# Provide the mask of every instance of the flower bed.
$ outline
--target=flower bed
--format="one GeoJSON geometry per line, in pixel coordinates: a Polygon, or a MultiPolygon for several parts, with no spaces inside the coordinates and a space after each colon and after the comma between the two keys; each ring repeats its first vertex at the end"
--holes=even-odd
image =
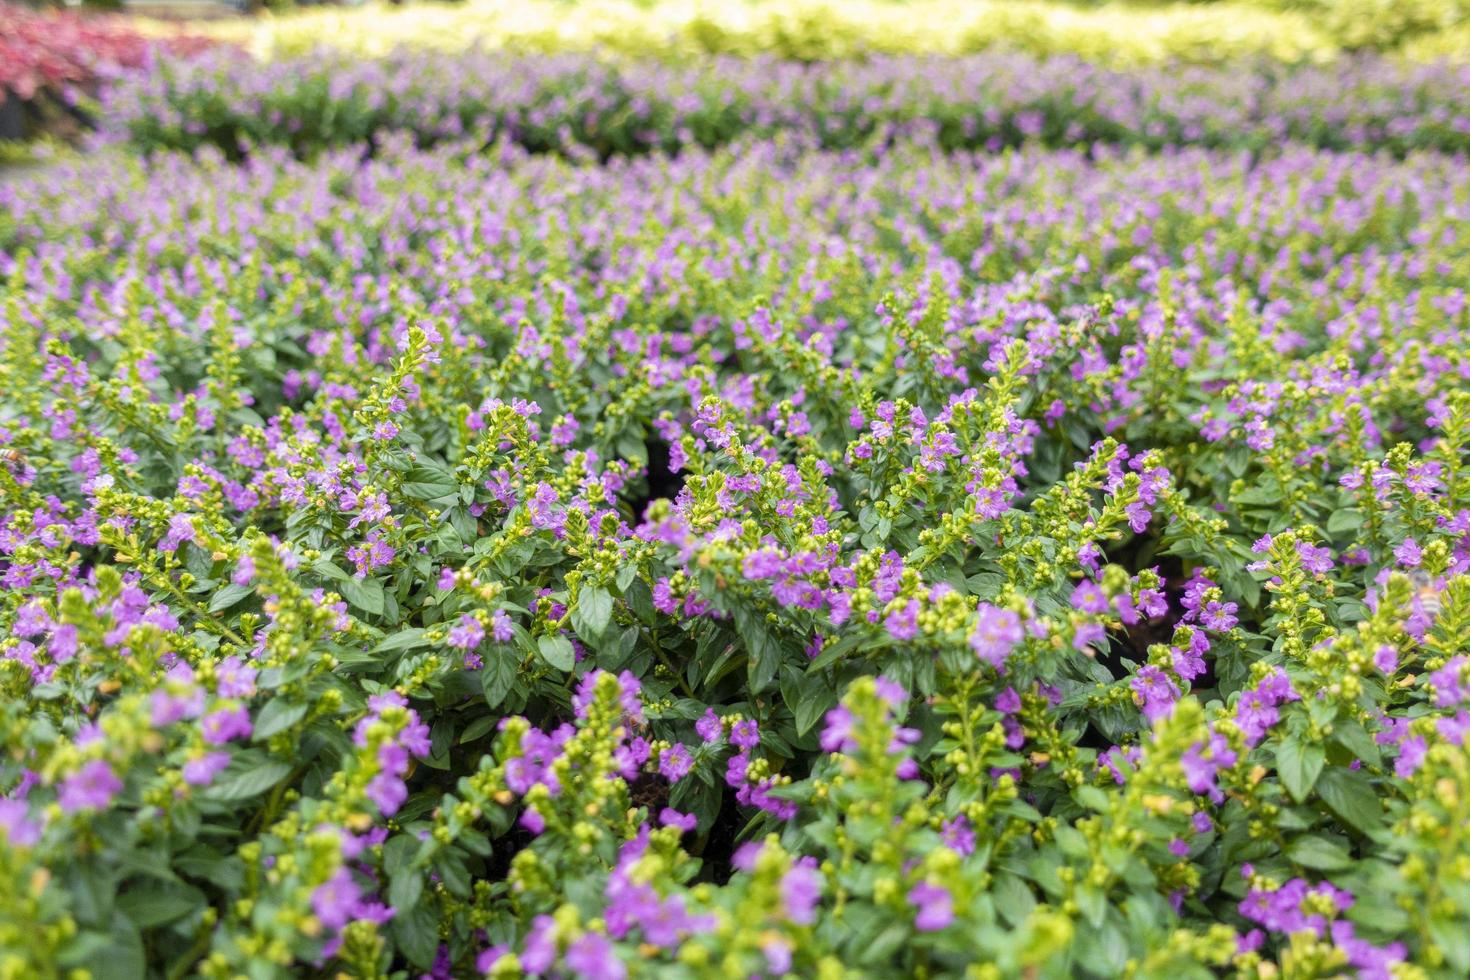
{"type": "Polygon", "coordinates": [[[1458,976],[1470,971],[1470,754],[1470,396],[1467,387],[1470,168],[1464,156],[1335,151],[1285,143],[1259,155],[1186,146],[966,153],[920,130],[853,152],[800,125],[732,148],[579,160],[475,138],[422,149],[394,132],[303,161],[267,141],[237,167],[215,152],[100,157],[0,186],[0,359],[10,396],[0,406],[0,733],[0,966],[14,974],[162,975],[704,976],[1458,976]]]}

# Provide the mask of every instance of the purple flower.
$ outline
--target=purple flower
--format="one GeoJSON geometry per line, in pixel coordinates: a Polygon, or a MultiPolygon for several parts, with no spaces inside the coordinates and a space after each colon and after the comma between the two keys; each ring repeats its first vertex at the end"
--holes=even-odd
{"type": "Polygon", "coordinates": [[[1428,748],[1426,740],[1421,736],[1416,735],[1406,739],[1400,744],[1399,755],[1395,761],[1395,775],[1401,778],[1407,778],[1417,771],[1426,757],[1428,748]]]}
{"type": "Polygon", "coordinates": [[[1180,764],[1184,772],[1186,784],[1193,794],[1207,795],[1216,803],[1222,802],[1224,798],[1215,781],[1219,769],[1233,766],[1237,760],[1237,753],[1230,748],[1228,740],[1220,733],[1211,733],[1206,742],[1191,745],[1181,757],[1180,764]]]}
{"type": "Polygon", "coordinates": [[[175,514],[170,519],[167,533],[161,540],[158,546],[158,550],[170,553],[176,551],[181,543],[196,541],[196,533],[191,515],[175,514]]]}
{"type": "Polygon", "coordinates": [[[1094,622],[1083,622],[1076,625],[1073,640],[1073,647],[1081,652],[1095,645],[1100,646],[1106,641],[1106,630],[1102,624],[1094,622]]]}
{"type": "Polygon", "coordinates": [[[249,586],[256,574],[256,565],[252,556],[246,555],[240,558],[231,577],[232,584],[239,586],[249,586]]]}
{"type": "Polygon", "coordinates": [[[915,920],[915,928],[922,932],[938,931],[948,927],[954,920],[951,893],[942,886],[926,882],[921,882],[908,892],[908,899],[918,910],[915,920]]]}
{"type": "Polygon", "coordinates": [[[853,738],[855,720],[848,706],[840,704],[828,711],[825,717],[825,726],[819,740],[822,750],[828,752],[852,752],[857,746],[853,738]]]}
{"type": "Polygon", "coordinates": [[[723,732],[723,727],[719,717],[712,708],[707,708],[703,716],[697,721],[695,726],[697,734],[708,743],[718,740],[723,732]]]}
{"type": "Polygon", "coordinates": [[[1196,630],[1193,634],[1188,649],[1176,647],[1170,648],[1172,670],[1183,680],[1190,681],[1205,673],[1206,668],[1202,653],[1208,649],[1208,643],[1203,634],[1196,630]]]}
{"type": "Polygon", "coordinates": [[[1443,666],[1429,674],[1429,685],[1434,703],[1442,707],[1454,707],[1470,699],[1470,664],[1470,657],[1458,655],[1445,662],[1443,666]]]}
{"type": "Polygon", "coordinates": [[[610,941],[602,934],[589,932],[585,934],[570,946],[565,957],[565,964],[579,980],[624,980],[627,975],[627,968],[617,956],[610,941]]]}
{"type": "Polygon", "coordinates": [[[242,662],[239,657],[232,656],[220,662],[216,668],[216,691],[219,696],[230,698],[247,698],[255,694],[256,688],[255,682],[258,675],[257,669],[242,662]]]}
{"type": "Polygon", "coordinates": [[[659,772],[672,782],[676,782],[684,777],[691,769],[693,761],[688,749],[681,743],[676,743],[660,754],[659,763],[659,772]]]}
{"type": "Polygon", "coordinates": [[[521,964],[526,973],[539,974],[546,972],[553,964],[556,954],[555,921],[548,915],[539,915],[533,921],[520,957],[521,964]]]}
{"type": "Polygon", "coordinates": [[[1331,571],[1333,567],[1330,549],[1324,546],[1316,546],[1300,540],[1297,544],[1298,554],[1305,569],[1315,574],[1325,574],[1331,571]]]}
{"type": "Polygon", "coordinates": [[[952,819],[944,822],[941,829],[941,838],[945,845],[963,856],[968,856],[974,852],[976,845],[976,835],[967,818],[962,814],[952,819]]]}
{"type": "Polygon", "coordinates": [[[392,816],[400,808],[407,798],[407,789],[402,779],[387,773],[380,773],[369,782],[364,793],[379,809],[384,816],[392,816]]]}
{"type": "Polygon", "coordinates": [[[0,841],[4,841],[13,847],[29,847],[38,843],[42,835],[42,826],[37,822],[29,818],[28,807],[24,800],[0,798],[0,841]]]}
{"type": "Polygon", "coordinates": [[[1145,717],[1151,724],[1170,714],[1180,692],[1170,677],[1156,666],[1146,665],[1139,669],[1130,684],[1136,701],[1140,706],[1145,717]]]}
{"type": "Polygon", "coordinates": [[[328,880],[313,890],[310,901],[313,912],[324,927],[338,931],[354,918],[354,912],[362,895],[350,871],[340,866],[328,880]]]}
{"type": "Polygon", "coordinates": [[[76,626],[69,624],[61,624],[54,629],[48,642],[48,649],[54,662],[58,664],[63,664],[71,660],[75,655],[78,649],[78,632],[76,626]]]}
{"type": "Polygon", "coordinates": [[[501,958],[510,952],[509,946],[497,945],[482,950],[476,957],[476,970],[482,974],[487,974],[501,958]]]}
{"type": "Polygon", "coordinates": [[[900,641],[910,640],[918,634],[917,617],[919,606],[918,601],[911,599],[907,603],[890,613],[884,620],[884,626],[889,635],[900,641]]]}
{"type": "Polygon", "coordinates": [[[491,631],[492,639],[497,643],[508,643],[513,639],[514,635],[513,623],[509,615],[503,610],[496,610],[491,617],[491,631]]]}
{"type": "Polygon", "coordinates": [[[665,807],[660,811],[659,818],[661,826],[674,826],[685,832],[689,832],[697,828],[698,822],[697,817],[692,814],[684,814],[671,808],[665,807]]]}
{"type": "Polygon", "coordinates": [[[969,638],[970,645],[978,657],[997,670],[1002,670],[1011,651],[1026,637],[1020,617],[1016,612],[986,603],[981,603],[978,608],[976,625],[969,638]]]}
{"type": "Polygon", "coordinates": [[[761,948],[766,961],[767,968],[774,976],[780,976],[790,972],[792,964],[792,947],[789,942],[781,938],[777,937],[766,940],[761,948]]]}
{"type": "Polygon", "coordinates": [[[822,878],[811,859],[803,859],[785,873],[780,881],[780,891],[786,918],[796,925],[808,925],[815,921],[815,909],[820,899],[822,890],[822,878]]]}
{"type": "Polygon", "coordinates": [[[63,812],[69,813],[84,809],[102,809],[107,807],[123,786],[122,782],[103,760],[93,760],[88,762],[63,782],[58,795],[58,801],[63,812]]]}
{"type": "Polygon", "coordinates": [[[237,738],[247,738],[252,733],[253,727],[247,710],[239,705],[220,709],[200,719],[200,728],[204,740],[212,744],[222,744],[237,738]]]}
{"type": "Polygon", "coordinates": [[[1200,622],[1205,628],[1217,632],[1225,632],[1231,629],[1239,622],[1235,614],[1239,606],[1233,602],[1222,602],[1213,600],[1208,602],[1200,614],[1200,622]]]}
{"type": "Polygon", "coordinates": [[[182,774],[185,781],[191,785],[200,786],[209,785],[219,773],[229,765],[230,757],[226,752],[210,752],[191,759],[182,766],[182,774]]]}
{"type": "Polygon", "coordinates": [[[1422,549],[1413,537],[1408,537],[1394,550],[1394,555],[1399,564],[1408,568],[1413,568],[1419,566],[1422,560],[1422,549]]]}
{"type": "Polygon", "coordinates": [[[1107,597],[1099,585],[1092,580],[1084,579],[1075,587],[1071,597],[1071,605],[1076,609],[1082,612],[1092,614],[1099,614],[1107,612],[1109,608],[1107,597]]]}
{"type": "Polygon", "coordinates": [[[759,731],[757,722],[751,719],[745,719],[736,723],[731,730],[730,739],[731,743],[740,748],[747,749],[756,747],[760,741],[759,731]]]}
{"type": "Polygon", "coordinates": [[[1255,745],[1279,719],[1278,705],[1285,702],[1299,700],[1286,674],[1279,668],[1275,668],[1254,687],[1243,692],[1236,704],[1236,720],[1245,734],[1248,744],[1255,745]]]}
{"type": "Polygon", "coordinates": [[[477,646],[483,639],[485,635],[484,627],[477,618],[469,614],[463,614],[458,622],[448,633],[447,642],[449,646],[462,650],[469,650],[477,646]]]}

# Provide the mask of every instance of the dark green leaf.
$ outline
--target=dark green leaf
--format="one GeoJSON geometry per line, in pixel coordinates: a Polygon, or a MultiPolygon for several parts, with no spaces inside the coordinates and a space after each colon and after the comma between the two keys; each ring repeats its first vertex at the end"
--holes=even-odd
{"type": "Polygon", "coordinates": [[[439,946],[438,921],[433,902],[424,901],[406,909],[402,907],[392,921],[391,931],[400,949],[412,964],[426,970],[432,967],[439,946]]]}
{"type": "Polygon", "coordinates": [[[191,886],[157,881],[133,882],[120,889],[116,904],[139,929],[149,929],[175,921],[204,906],[205,900],[203,893],[191,886]]]}
{"type": "Polygon", "coordinates": [[[1324,748],[1319,744],[1306,744],[1296,735],[1287,738],[1278,745],[1276,752],[1278,773],[1283,785],[1298,803],[1307,799],[1323,767],[1325,756],[1324,748]]]}
{"type": "Polygon", "coordinates": [[[510,648],[498,646],[486,654],[482,673],[482,688],[487,705],[493,709],[498,707],[505,699],[515,682],[519,666],[516,656],[510,648]]]}
{"type": "Polygon", "coordinates": [[[1297,839],[1287,850],[1287,855],[1291,860],[1304,867],[1319,871],[1330,872],[1344,869],[1352,866],[1352,858],[1346,849],[1339,845],[1315,836],[1297,839]]]}
{"type": "Polygon", "coordinates": [[[575,663],[575,652],[570,640],[561,635],[547,635],[540,638],[538,642],[538,649],[543,660],[553,668],[566,672],[571,671],[575,663]]]}
{"type": "Polygon", "coordinates": [[[1323,771],[1317,782],[1317,791],[1321,798],[1336,815],[1353,827],[1366,834],[1379,829],[1383,822],[1383,812],[1379,800],[1367,778],[1362,773],[1334,766],[1323,771]]]}
{"type": "Polygon", "coordinates": [[[423,645],[426,630],[416,627],[399,630],[387,636],[373,648],[373,653],[385,653],[414,648],[423,645]]]}
{"type": "Polygon", "coordinates": [[[267,703],[257,715],[254,723],[253,738],[258,741],[267,739],[271,736],[287,729],[299,722],[308,712],[310,706],[304,703],[295,703],[279,697],[267,703]]]}

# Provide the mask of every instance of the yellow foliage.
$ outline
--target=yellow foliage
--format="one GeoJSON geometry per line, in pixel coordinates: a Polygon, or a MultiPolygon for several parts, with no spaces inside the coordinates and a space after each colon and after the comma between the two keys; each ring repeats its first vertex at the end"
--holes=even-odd
{"type": "Polygon", "coordinates": [[[463,4],[396,6],[372,4],[356,8],[315,8],[256,19],[189,24],[190,31],[240,43],[261,57],[298,54],[325,44],[372,56],[400,45],[450,51],[475,46],[526,52],[605,50],[612,53],[673,58],[702,54],[767,54],[809,60],[879,53],[953,54],[1001,48],[1043,55],[1070,53],[1110,65],[1167,61],[1216,62],[1246,57],[1318,61],[1330,59],[1339,49],[1305,13],[1267,10],[1243,3],[1084,8],[1050,0],[850,0],[846,3],[823,0],[661,0],[639,3],[628,0],[582,0],[573,4],[544,0],[469,0],[463,4]]]}

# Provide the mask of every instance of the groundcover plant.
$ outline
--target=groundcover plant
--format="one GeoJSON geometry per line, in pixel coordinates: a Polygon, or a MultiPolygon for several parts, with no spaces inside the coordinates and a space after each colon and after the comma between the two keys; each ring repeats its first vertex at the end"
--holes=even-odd
{"type": "Polygon", "coordinates": [[[9,976],[509,976],[1456,977],[1470,972],[1470,346],[1470,165],[1462,155],[1306,146],[954,150],[922,131],[838,150],[801,127],[721,147],[599,159],[532,153],[511,138],[415,144],[392,132],[303,159],[265,142],[234,164],[214,149],[136,159],[113,152],[0,186],[1,405],[0,971],[9,976]]]}

